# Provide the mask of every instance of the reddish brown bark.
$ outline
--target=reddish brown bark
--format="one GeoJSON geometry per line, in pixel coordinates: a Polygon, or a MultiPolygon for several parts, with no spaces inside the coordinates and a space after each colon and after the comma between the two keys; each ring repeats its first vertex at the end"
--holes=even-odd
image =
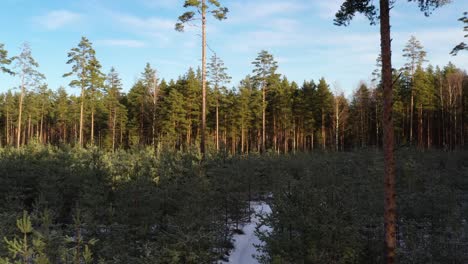
{"type": "Polygon", "coordinates": [[[387,264],[391,264],[395,263],[396,244],[396,205],[395,182],[394,142],[394,133],[392,111],[393,94],[392,79],[391,49],[390,26],[390,9],[389,0],[380,0],[380,23],[381,43],[382,65],[383,95],[383,139],[384,161],[384,215],[385,237],[385,258],[387,264]]]}

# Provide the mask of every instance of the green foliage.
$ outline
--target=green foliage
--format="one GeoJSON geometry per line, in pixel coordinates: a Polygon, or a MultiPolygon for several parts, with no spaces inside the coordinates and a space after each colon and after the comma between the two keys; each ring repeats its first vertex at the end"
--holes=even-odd
{"type": "MultiPolygon", "coordinates": [[[[365,152],[306,155],[277,158],[265,172],[269,176],[272,193],[268,202],[272,209],[272,214],[263,215],[259,226],[265,225],[270,227],[272,231],[262,232],[258,229],[258,234],[264,244],[259,246],[259,259],[264,263],[380,263],[383,259],[381,247],[383,229],[381,212],[383,205],[381,180],[383,160],[373,152],[365,152]]],[[[462,238],[466,224],[463,220],[468,216],[463,211],[466,204],[466,197],[463,193],[467,182],[464,176],[466,169],[466,152],[461,152],[449,154],[440,152],[422,153],[398,151],[397,176],[399,263],[463,263],[466,256],[462,248],[455,245],[466,243],[466,238],[462,238]]]]}
{"type": "MultiPolygon", "coordinates": [[[[375,25],[377,20],[380,18],[377,15],[377,5],[371,0],[346,0],[341,6],[334,19],[335,25],[342,26],[347,26],[354,17],[356,13],[361,13],[367,17],[370,21],[371,25],[375,25]]],[[[427,16],[435,9],[446,4],[450,2],[450,0],[406,0],[409,2],[417,2],[418,5],[421,11],[427,16]]],[[[391,1],[393,6],[394,1],[391,1]]]]}
{"type": "Polygon", "coordinates": [[[256,58],[252,63],[254,66],[253,75],[254,73],[253,80],[261,87],[265,86],[269,79],[274,78],[276,74],[276,71],[278,67],[277,63],[274,59],[273,55],[269,53],[265,50],[261,50],[256,58]]]}
{"type": "Polygon", "coordinates": [[[14,237],[12,241],[4,237],[4,239],[13,262],[10,262],[10,258],[0,258],[0,263],[6,264],[13,263],[17,264],[24,263],[29,263],[33,262],[39,264],[49,264],[51,263],[45,253],[46,244],[43,240],[42,234],[38,232],[33,229],[31,219],[27,212],[23,210],[23,216],[16,221],[16,226],[23,237],[14,237]]]}
{"type": "Polygon", "coordinates": [[[11,59],[9,57],[8,59],[8,54],[7,50],[4,49],[4,44],[0,43],[0,70],[5,73],[13,74],[13,72],[5,66],[8,65],[11,63],[11,59]]]}
{"type": "MultiPolygon", "coordinates": [[[[455,47],[454,47],[450,54],[454,55],[453,56],[457,55],[459,51],[466,50],[468,50],[468,46],[466,43],[462,42],[455,47]]],[[[458,19],[460,21],[465,24],[464,29],[464,31],[468,32],[468,12],[464,12],[464,16],[458,19]]],[[[465,38],[468,37],[468,33],[467,35],[466,33],[465,38]]]]}
{"type": "Polygon", "coordinates": [[[84,89],[91,86],[91,63],[94,59],[95,55],[95,51],[92,47],[92,43],[85,37],[82,37],[80,42],[77,47],[71,49],[68,55],[69,61],[68,59],[67,64],[72,64],[72,71],[64,74],[63,77],[67,77],[75,75],[76,79],[72,80],[69,85],[73,87],[79,87],[82,89],[84,89]]]}
{"type": "Polygon", "coordinates": [[[196,14],[202,15],[200,14],[210,12],[216,20],[223,20],[227,18],[227,14],[229,11],[227,7],[222,7],[219,1],[215,0],[206,0],[209,2],[202,5],[202,1],[198,0],[185,0],[184,8],[192,8],[196,10],[196,12],[192,11],[188,11],[181,15],[178,19],[179,22],[175,24],[175,29],[180,32],[183,32],[187,23],[191,23],[197,20],[201,20],[196,14]],[[215,9],[209,10],[211,6],[215,9]]]}
{"type": "MultiPolygon", "coordinates": [[[[38,144],[19,149],[0,149],[0,234],[9,241],[0,246],[0,254],[4,261],[21,261],[24,256],[38,260],[40,256],[54,263],[103,263],[211,263],[225,256],[232,248],[232,235],[249,217],[248,203],[262,198],[270,204],[274,213],[262,216],[262,224],[272,227],[272,232],[258,234],[265,243],[258,249],[263,262],[304,263],[377,263],[381,261],[382,207],[380,175],[382,174],[382,161],[374,150],[351,153],[320,153],[277,156],[273,154],[227,157],[225,153],[207,156],[203,165],[198,151],[191,149],[184,152],[167,149],[142,148],[107,152],[95,148],[81,149],[45,147],[38,144]],[[13,256],[8,247],[24,252],[13,256]],[[15,219],[19,219],[17,228],[20,232],[18,237],[14,224],[15,219]],[[24,251],[24,234],[27,241],[28,251],[24,251]],[[31,212],[25,215],[17,214],[24,210],[31,212]]],[[[445,153],[432,151],[428,152],[400,151],[398,165],[398,189],[400,248],[399,256],[401,263],[443,262],[446,258],[456,263],[464,253],[456,245],[465,241],[463,235],[465,226],[461,220],[466,218],[465,176],[467,169],[466,152],[445,153]]]]}

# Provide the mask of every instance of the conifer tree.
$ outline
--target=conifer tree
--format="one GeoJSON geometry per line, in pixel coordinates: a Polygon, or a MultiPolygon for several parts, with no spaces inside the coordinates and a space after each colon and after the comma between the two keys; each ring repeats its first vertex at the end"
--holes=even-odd
{"type": "Polygon", "coordinates": [[[131,88],[127,95],[127,105],[130,129],[131,144],[139,144],[143,145],[146,140],[146,132],[145,127],[147,127],[148,122],[149,118],[148,103],[149,96],[146,87],[140,79],[131,88]]]}
{"type": "Polygon", "coordinates": [[[115,151],[116,141],[116,134],[117,120],[119,115],[123,115],[120,112],[121,108],[120,99],[121,94],[122,86],[121,80],[117,72],[113,66],[107,76],[107,80],[106,93],[107,95],[106,100],[107,108],[109,112],[108,125],[112,132],[112,150],[115,151]]]}
{"type": "Polygon", "coordinates": [[[38,98],[37,103],[39,104],[38,109],[38,113],[40,114],[39,119],[39,143],[43,143],[47,142],[46,137],[47,139],[46,131],[45,133],[44,128],[46,120],[45,120],[48,115],[52,112],[52,99],[51,101],[52,96],[52,92],[48,87],[47,85],[40,85],[37,92],[38,98]]]}
{"type": "Polygon", "coordinates": [[[18,108],[18,114],[17,137],[16,145],[18,149],[21,144],[22,122],[23,104],[24,98],[26,94],[28,88],[31,88],[39,84],[46,77],[37,70],[39,65],[32,56],[31,48],[28,43],[24,43],[21,48],[21,52],[19,55],[12,58],[14,62],[15,73],[20,79],[20,96],[18,108]]]}
{"type": "Polygon", "coordinates": [[[416,106],[418,110],[418,145],[421,149],[424,145],[423,136],[423,111],[432,107],[434,93],[432,89],[431,84],[428,73],[423,70],[419,65],[415,71],[413,79],[413,83],[414,93],[416,96],[416,106]]]}
{"type": "Polygon", "coordinates": [[[29,214],[24,210],[22,217],[16,221],[16,225],[19,230],[21,234],[21,237],[15,237],[11,240],[6,238],[4,239],[7,245],[8,250],[14,262],[10,262],[10,258],[0,258],[0,263],[5,264],[29,263],[46,264],[50,264],[51,262],[48,258],[44,251],[46,245],[45,244],[42,238],[42,235],[34,230],[29,214]]]}
{"type": "Polygon", "coordinates": [[[94,52],[91,58],[88,65],[87,69],[89,76],[89,82],[88,93],[90,101],[91,106],[91,132],[90,136],[91,140],[91,145],[94,145],[95,137],[95,117],[97,105],[99,101],[98,99],[101,95],[101,91],[102,91],[104,87],[105,75],[101,71],[102,67],[100,63],[97,59],[94,52]]]}
{"type": "Polygon", "coordinates": [[[155,68],[154,70],[148,62],[145,67],[144,71],[141,75],[141,79],[143,84],[147,90],[149,104],[151,104],[150,110],[151,114],[151,142],[155,148],[156,134],[156,118],[157,104],[159,93],[158,81],[157,76],[157,72],[155,68]]]}
{"type": "Polygon", "coordinates": [[[185,24],[192,23],[197,20],[201,21],[202,39],[202,74],[201,78],[202,86],[202,118],[201,135],[200,150],[203,156],[205,155],[205,151],[206,109],[206,48],[207,44],[206,35],[207,13],[211,13],[215,19],[219,20],[223,20],[227,18],[228,8],[222,6],[218,0],[185,0],[184,8],[193,8],[197,12],[191,11],[186,12],[178,18],[179,21],[174,28],[178,31],[183,31],[185,24]],[[211,5],[214,9],[210,11],[210,7],[211,5]]]}
{"type": "Polygon", "coordinates": [[[254,94],[253,85],[250,76],[248,76],[241,81],[239,87],[238,101],[239,107],[239,114],[241,130],[240,132],[241,134],[241,153],[248,153],[251,146],[249,144],[249,132],[252,128],[252,124],[255,115],[252,113],[255,109],[251,107],[252,102],[255,97],[252,95],[254,94]]]}
{"type": "Polygon", "coordinates": [[[0,71],[6,73],[13,74],[13,72],[9,69],[6,66],[10,64],[12,59],[8,58],[8,53],[6,49],[5,51],[4,44],[0,43],[0,71]]]}
{"type": "Polygon", "coordinates": [[[224,62],[215,54],[211,57],[211,61],[208,65],[208,74],[211,83],[214,87],[214,94],[216,102],[216,121],[215,136],[216,150],[219,151],[219,112],[220,90],[221,86],[225,84],[230,82],[231,78],[226,72],[227,68],[224,66],[224,62]]]}
{"type": "Polygon", "coordinates": [[[333,95],[330,90],[329,86],[326,82],[324,78],[320,78],[318,86],[317,84],[317,89],[315,93],[316,120],[320,120],[321,130],[321,143],[323,151],[326,147],[326,129],[330,114],[332,113],[333,107],[333,95]]]}
{"type": "Polygon", "coordinates": [[[92,78],[91,74],[90,69],[93,69],[95,75],[100,68],[97,63],[92,64],[95,58],[95,51],[92,46],[92,44],[86,37],[82,37],[80,42],[77,47],[71,49],[71,50],[68,54],[68,59],[67,64],[72,64],[72,70],[69,72],[63,75],[63,77],[68,77],[74,75],[76,79],[72,80],[69,85],[72,87],[77,87],[81,88],[80,103],[79,136],[79,144],[82,148],[84,144],[84,121],[85,101],[87,93],[87,89],[91,87],[96,87],[95,84],[92,84],[92,78]]]}
{"type": "MultiPolygon", "coordinates": [[[[383,95],[384,104],[383,107],[383,124],[384,136],[383,143],[385,163],[385,200],[385,215],[384,219],[385,225],[385,260],[387,264],[391,264],[395,263],[396,253],[396,207],[395,180],[394,141],[394,133],[392,112],[393,96],[392,64],[391,57],[390,10],[395,1],[385,0],[380,0],[377,8],[373,1],[367,0],[345,0],[336,14],[335,25],[342,26],[347,26],[354,17],[356,13],[363,13],[370,21],[373,25],[378,18],[380,22],[381,49],[382,63],[382,73],[383,95]],[[379,15],[376,14],[378,9],[379,15]]],[[[449,0],[416,0],[420,9],[425,15],[429,15],[432,9],[443,5],[449,2],[449,0]]]]}
{"type": "Polygon", "coordinates": [[[413,137],[413,125],[414,113],[413,115],[414,107],[414,88],[413,90],[414,82],[414,75],[417,68],[422,66],[422,63],[425,61],[426,53],[423,49],[423,47],[419,41],[412,35],[410,39],[403,50],[403,57],[407,58],[408,61],[405,65],[405,69],[410,72],[411,80],[411,88],[410,111],[410,125],[409,129],[410,143],[412,143],[413,137]]]}
{"type": "Polygon", "coordinates": [[[67,136],[67,132],[68,134],[67,128],[70,123],[71,119],[70,113],[71,111],[70,106],[71,108],[71,103],[65,88],[61,87],[57,90],[54,104],[55,106],[55,112],[56,120],[59,132],[59,143],[63,143],[67,142],[68,137],[67,136]]]}
{"type": "Polygon", "coordinates": [[[267,106],[266,95],[270,80],[276,75],[276,71],[278,67],[276,62],[273,56],[265,50],[260,51],[257,57],[252,63],[254,66],[253,74],[254,74],[253,78],[257,86],[261,88],[262,94],[262,132],[261,151],[264,152],[266,151],[266,112],[267,106]]]}
{"type": "MultiPolygon", "coordinates": [[[[456,46],[451,52],[452,55],[457,55],[459,51],[466,50],[464,51],[468,50],[468,45],[464,42],[462,42],[456,46]]],[[[460,21],[465,24],[464,29],[465,32],[468,32],[468,12],[464,12],[463,17],[459,18],[459,22],[460,21]]],[[[468,34],[467,34],[463,37],[467,38],[468,36],[468,34]]]]}

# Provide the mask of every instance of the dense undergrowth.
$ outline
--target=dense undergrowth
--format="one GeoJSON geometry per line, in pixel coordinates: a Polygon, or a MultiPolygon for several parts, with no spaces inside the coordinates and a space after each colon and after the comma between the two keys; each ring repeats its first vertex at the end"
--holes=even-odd
{"type": "MultiPolygon", "coordinates": [[[[383,163],[380,152],[371,150],[353,152],[300,154],[278,156],[273,154],[232,157],[222,154],[209,156],[203,164],[196,151],[182,152],[156,151],[150,148],[106,152],[96,149],[59,148],[31,145],[20,150],[0,149],[0,237],[7,238],[0,246],[0,262],[41,263],[210,263],[226,256],[232,246],[231,237],[240,223],[248,221],[250,200],[266,199],[274,213],[263,217],[263,223],[272,227],[272,232],[258,234],[265,243],[259,247],[259,259],[264,263],[380,263],[382,258],[383,208],[383,163]],[[28,229],[28,218],[32,224],[28,229]]],[[[462,263],[467,242],[468,186],[468,152],[451,152],[402,150],[397,153],[399,263],[462,263]]]]}

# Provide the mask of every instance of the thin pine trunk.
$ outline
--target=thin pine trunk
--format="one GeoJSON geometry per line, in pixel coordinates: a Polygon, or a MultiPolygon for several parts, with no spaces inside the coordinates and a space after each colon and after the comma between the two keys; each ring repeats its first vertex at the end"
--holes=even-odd
{"type": "Polygon", "coordinates": [[[83,134],[84,116],[84,106],[85,90],[84,86],[82,86],[81,99],[80,112],[80,116],[79,133],[79,143],[80,147],[83,147],[83,134]]]}
{"type": "Polygon", "coordinates": [[[206,115],[206,0],[202,0],[202,121],[201,132],[200,151],[203,157],[205,157],[205,147],[206,115]]]}
{"type": "Polygon", "coordinates": [[[322,112],[321,117],[322,124],[320,125],[322,125],[321,129],[322,143],[322,149],[325,150],[326,146],[326,138],[325,121],[325,115],[324,110],[322,107],[321,112],[322,112]]]}
{"type": "Polygon", "coordinates": [[[21,92],[19,106],[18,126],[17,133],[17,148],[19,148],[21,144],[21,133],[22,117],[23,103],[25,91],[24,82],[24,76],[22,77],[21,92]]]}
{"type": "Polygon", "coordinates": [[[265,145],[266,137],[266,84],[264,80],[263,84],[262,95],[262,139],[261,152],[265,152],[266,148],[266,143],[265,145]]]}

